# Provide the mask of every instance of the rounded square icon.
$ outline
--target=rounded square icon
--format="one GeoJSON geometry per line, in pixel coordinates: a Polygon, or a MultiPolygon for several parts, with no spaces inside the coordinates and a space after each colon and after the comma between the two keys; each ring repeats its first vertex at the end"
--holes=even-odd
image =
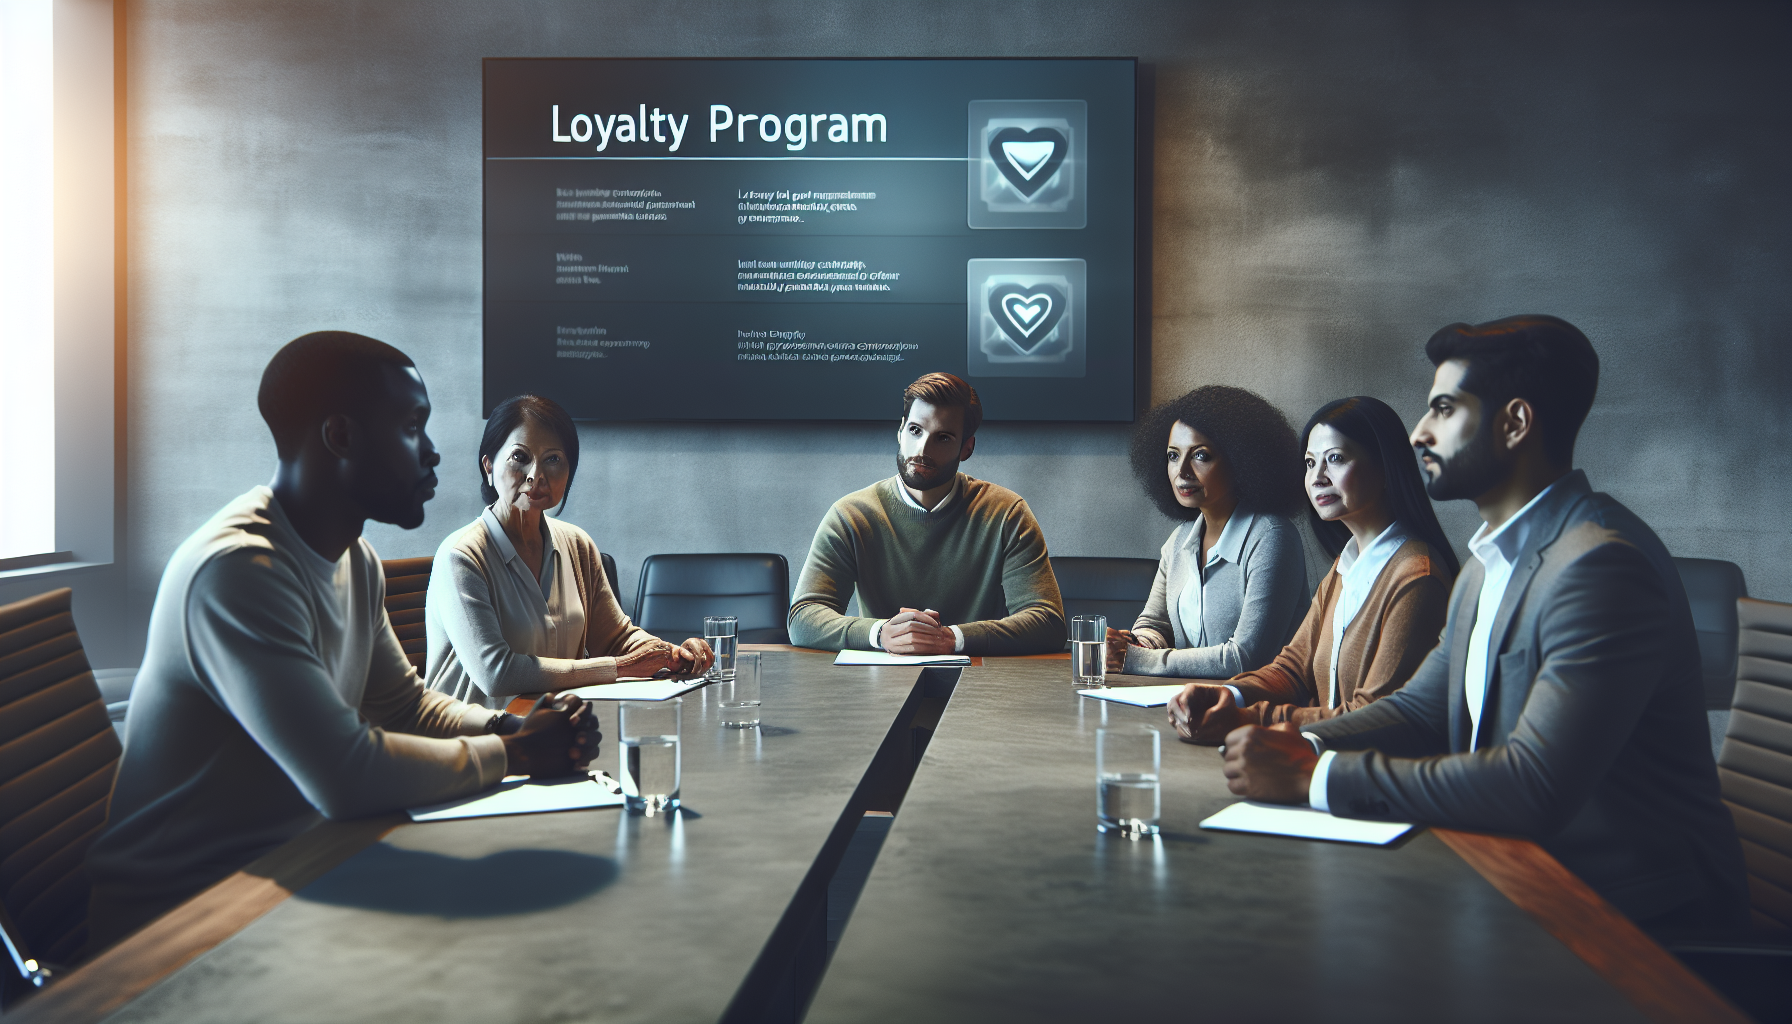
{"type": "Polygon", "coordinates": [[[967,261],[967,370],[972,377],[1083,377],[1086,369],[1084,297],[1086,293],[1086,264],[1081,259],[975,259],[967,261]]]}
{"type": "Polygon", "coordinates": [[[970,170],[967,222],[971,228],[1081,228],[1086,226],[1086,103],[1081,100],[979,100],[970,102],[968,165],[970,170]]]}
{"type": "Polygon", "coordinates": [[[1066,210],[1075,192],[1076,163],[1066,161],[1075,133],[1067,120],[1060,118],[992,118],[983,125],[981,198],[992,211],[1061,213],[1066,210]]]}

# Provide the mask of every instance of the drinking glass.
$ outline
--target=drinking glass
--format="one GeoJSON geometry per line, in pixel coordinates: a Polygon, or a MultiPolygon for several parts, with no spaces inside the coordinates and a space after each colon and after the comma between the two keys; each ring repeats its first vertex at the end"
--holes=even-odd
{"type": "Polygon", "coordinates": [[[1107,621],[1104,615],[1078,615],[1071,621],[1072,670],[1074,683],[1080,688],[1106,688],[1106,643],[1107,621]]]}
{"type": "Polygon", "coordinates": [[[734,676],[737,645],[738,618],[734,616],[709,616],[704,618],[704,637],[714,653],[714,661],[706,676],[711,682],[732,680],[734,676]]]}
{"type": "Polygon", "coordinates": [[[758,726],[760,721],[761,697],[760,676],[762,655],[758,652],[745,652],[735,656],[733,680],[711,684],[716,688],[723,727],[744,729],[758,726]]]}
{"type": "Polygon", "coordinates": [[[1159,830],[1160,806],[1160,737],[1157,730],[1149,726],[1134,724],[1105,727],[1097,730],[1097,790],[1098,832],[1117,833],[1131,839],[1157,834],[1159,830]]]}
{"type": "Polygon", "coordinates": [[[651,817],[680,807],[681,758],[680,743],[682,699],[676,697],[661,701],[621,701],[619,709],[619,721],[621,770],[618,776],[629,812],[651,817]]]}

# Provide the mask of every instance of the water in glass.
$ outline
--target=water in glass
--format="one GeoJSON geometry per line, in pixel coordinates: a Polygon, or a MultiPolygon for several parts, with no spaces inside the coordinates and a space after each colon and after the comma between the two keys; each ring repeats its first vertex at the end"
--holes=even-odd
{"type": "Polygon", "coordinates": [[[760,721],[761,696],[760,685],[760,670],[762,655],[758,652],[747,652],[736,655],[734,678],[730,681],[710,684],[716,691],[723,727],[742,729],[756,727],[760,721]]]}
{"type": "Polygon", "coordinates": [[[714,661],[707,677],[713,681],[726,681],[734,679],[737,650],[737,636],[732,634],[724,636],[715,636],[706,638],[714,653],[714,661]]]}
{"type": "Polygon", "coordinates": [[[1107,619],[1101,615],[1077,615],[1071,620],[1069,639],[1071,643],[1073,683],[1079,688],[1100,688],[1106,686],[1106,647],[1107,619]]]}
{"type": "Polygon", "coordinates": [[[1106,642],[1077,641],[1072,643],[1073,678],[1078,688],[1102,688],[1106,686],[1106,642]]]}
{"type": "Polygon", "coordinates": [[[624,701],[619,705],[620,773],[618,779],[629,811],[652,816],[680,807],[681,772],[680,739],[682,728],[682,699],[674,697],[664,701],[624,701]]]}
{"type": "Polygon", "coordinates": [[[1141,724],[1121,724],[1097,729],[1096,756],[1098,832],[1117,833],[1131,839],[1157,834],[1159,830],[1161,745],[1159,732],[1141,724]]]}
{"type": "Polygon", "coordinates": [[[678,808],[680,801],[680,749],[678,736],[658,736],[628,737],[622,743],[623,775],[620,780],[628,807],[632,811],[644,813],[649,817],[678,808]]]}
{"type": "Polygon", "coordinates": [[[705,616],[704,621],[704,635],[714,654],[714,661],[706,675],[707,679],[712,682],[732,680],[734,676],[738,634],[738,616],[705,616]]]}
{"type": "Polygon", "coordinates": [[[1116,832],[1131,836],[1158,834],[1160,813],[1160,787],[1158,775],[1136,772],[1103,773],[1098,782],[1098,829],[1103,832],[1116,832]]]}

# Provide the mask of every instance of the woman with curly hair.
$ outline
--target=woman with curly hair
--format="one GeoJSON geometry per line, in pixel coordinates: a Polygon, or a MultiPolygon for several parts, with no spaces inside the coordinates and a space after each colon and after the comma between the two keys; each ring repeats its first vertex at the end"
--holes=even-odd
{"type": "Polygon", "coordinates": [[[1284,416],[1260,396],[1237,387],[1208,384],[1153,410],[1139,423],[1131,447],[1132,468],[1165,515],[1186,521],[1165,541],[1150,598],[1132,630],[1108,631],[1108,669],[1133,674],[1222,680],[1267,664],[1294,634],[1309,602],[1303,546],[1290,518],[1303,502],[1299,442],[1284,416]]]}
{"type": "Polygon", "coordinates": [[[1401,688],[1439,640],[1458,563],[1431,506],[1406,430],[1397,413],[1376,398],[1360,396],[1327,403],[1307,422],[1305,461],[1310,522],[1319,541],[1337,560],[1321,584],[1294,639],[1266,666],[1237,675],[1222,685],[1193,682],[1169,702],[1170,721],[1184,741],[1214,745],[1239,725],[1290,722],[1303,726],[1354,710],[1401,688]]]}

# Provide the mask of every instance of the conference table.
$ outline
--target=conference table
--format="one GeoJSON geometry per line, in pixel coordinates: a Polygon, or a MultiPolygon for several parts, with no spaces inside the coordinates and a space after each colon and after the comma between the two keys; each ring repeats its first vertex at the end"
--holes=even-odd
{"type": "MultiPolygon", "coordinates": [[[[613,808],[421,823],[400,816],[321,824],[65,976],[6,1015],[14,1020],[147,1022],[354,1021],[836,1021],[1145,1019],[1579,1021],[1747,1020],[1530,842],[1434,829],[1379,847],[1203,830],[1196,823],[1231,803],[1215,750],[1176,743],[1161,711],[1078,697],[1063,657],[978,659],[967,668],[835,667],[831,654],[762,645],[764,708],[758,729],[725,729],[708,687],[684,696],[682,812],[649,818],[613,808]],[[1161,835],[1136,841],[1095,831],[1095,730],[1134,721],[1164,731],[1161,835]],[[894,816],[831,960],[827,941],[829,886],[867,816],[894,816]]],[[[615,772],[613,705],[599,703],[607,741],[599,765],[615,772]]]]}

